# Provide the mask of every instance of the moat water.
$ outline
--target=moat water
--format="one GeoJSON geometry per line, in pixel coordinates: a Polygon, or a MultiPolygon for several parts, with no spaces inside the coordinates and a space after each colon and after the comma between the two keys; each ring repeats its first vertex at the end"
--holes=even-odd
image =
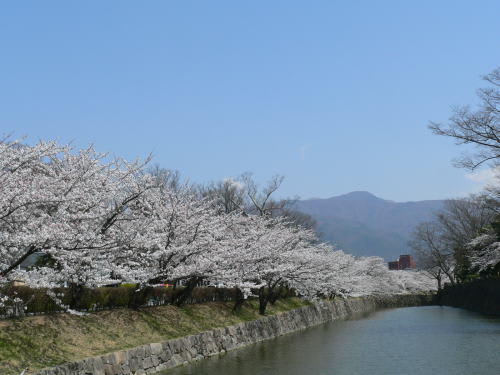
{"type": "Polygon", "coordinates": [[[354,319],[329,323],[267,341],[164,372],[165,375],[353,375],[359,374],[382,375],[429,375],[433,374],[442,375],[500,374],[500,319],[450,307],[430,306],[384,310],[354,319]]]}

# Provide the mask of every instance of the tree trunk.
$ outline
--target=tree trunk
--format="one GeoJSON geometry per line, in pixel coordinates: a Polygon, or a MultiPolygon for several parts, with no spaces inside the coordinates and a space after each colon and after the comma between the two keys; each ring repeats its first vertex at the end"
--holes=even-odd
{"type": "Polygon", "coordinates": [[[455,285],[456,283],[454,278],[452,274],[448,273],[445,273],[447,276],[451,284],[451,285],[455,285]]]}
{"type": "Polygon", "coordinates": [[[261,287],[259,290],[259,314],[261,315],[265,315],[268,299],[267,294],[265,290],[265,287],[261,287]]]}
{"type": "Polygon", "coordinates": [[[235,303],[233,307],[233,312],[236,312],[240,310],[245,300],[244,296],[242,292],[239,288],[236,288],[236,292],[235,303]]]}

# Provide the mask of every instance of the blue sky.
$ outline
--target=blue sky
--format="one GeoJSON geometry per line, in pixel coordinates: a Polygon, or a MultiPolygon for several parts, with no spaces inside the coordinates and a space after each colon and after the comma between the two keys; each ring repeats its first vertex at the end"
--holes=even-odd
{"type": "Polygon", "coordinates": [[[4,1],[0,7],[0,133],[12,133],[17,137],[27,134],[29,143],[48,138],[83,146],[93,142],[100,151],[109,151],[129,159],[154,153],[156,164],[180,170],[184,176],[201,183],[253,171],[262,182],[277,172],[287,177],[281,192],[282,196],[327,197],[355,190],[367,190],[383,198],[401,201],[452,197],[476,190],[479,184],[466,177],[467,172],[453,167],[450,161],[462,151],[452,141],[432,135],[426,127],[429,120],[446,121],[452,105],[478,103],[474,91],[483,85],[480,76],[500,66],[500,1],[245,1],[74,1],[4,1]]]}

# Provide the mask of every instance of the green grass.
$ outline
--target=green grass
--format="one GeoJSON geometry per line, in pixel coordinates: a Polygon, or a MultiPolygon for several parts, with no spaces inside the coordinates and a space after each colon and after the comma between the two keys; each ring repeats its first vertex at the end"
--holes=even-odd
{"type": "MultiPolygon", "coordinates": [[[[28,317],[16,319],[0,320],[0,375],[18,375],[24,368],[29,368],[29,372],[34,372],[39,369],[87,357],[94,356],[146,344],[197,333],[219,327],[226,326],[260,318],[258,311],[258,301],[252,300],[245,303],[240,311],[233,313],[231,303],[222,303],[218,302],[202,304],[188,305],[183,307],[167,306],[144,308],[135,310],[129,309],[108,310],[81,316],[62,314],[28,317]]],[[[291,298],[284,300],[280,300],[274,305],[269,305],[267,314],[269,315],[290,310],[306,305],[308,303],[297,298],[291,298]]]]}

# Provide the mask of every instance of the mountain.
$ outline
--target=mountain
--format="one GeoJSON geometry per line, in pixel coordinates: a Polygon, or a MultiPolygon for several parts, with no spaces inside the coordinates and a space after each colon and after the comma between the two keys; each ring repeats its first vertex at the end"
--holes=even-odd
{"type": "Polygon", "coordinates": [[[373,255],[380,256],[388,260],[394,260],[401,254],[410,252],[407,243],[411,233],[417,224],[430,218],[432,213],[442,208],[444,200],[431,200],[411,202],[396,202],[379,198],[369,192],[357,191],[326,199],[311,199],[297,201],[295,208],[299,211],[311,215],[317,222],[319,231],[323,240],[331,242],[341,249],[352,254],[368,256],[373,255]]]}

